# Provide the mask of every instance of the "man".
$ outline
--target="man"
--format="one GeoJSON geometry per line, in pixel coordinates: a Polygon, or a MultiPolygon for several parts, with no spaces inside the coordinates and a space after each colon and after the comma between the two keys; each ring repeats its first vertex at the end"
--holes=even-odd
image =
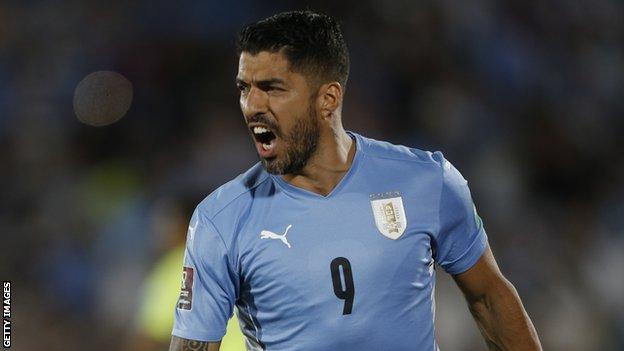
{"type": "Polygon", "coordinates": [[[467,298],[470,310],[491,350],[540,350],[538,338],[513,286],[502,276],[487,244],[487,237],[472,202],[465,179],[439,152],[432,153],[369,139],[342,129],[341,112],[349,68],[348,52],[338,25],[329,17],[309,12],[290,12],[277,15],[244,28],[239,37],[239,69],[236,81],[240,92],[240,106],[261,162],[211,194],[198,206],[190,222],[184,263],[182,291],[176,310],[171,350],[217,350],[235,305],[248,350],[437,350],[434,334],[434,262],[451,274],[467,298]]]}

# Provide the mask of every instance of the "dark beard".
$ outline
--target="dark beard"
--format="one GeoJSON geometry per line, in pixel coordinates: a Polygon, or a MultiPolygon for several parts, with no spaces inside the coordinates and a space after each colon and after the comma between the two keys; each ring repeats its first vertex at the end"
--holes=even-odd
{"type": "Polygon", "coordinates": [[[288,135],[283,135],[282,142],[284,143],[285,155],[271,159],[261,159],[262,164],[268,173],[279,175],[288,174],[292,174],[300,172],[306,165],[311,156],[313,155],[317,148],[320,135],[320,128],[314,112],[312,106],[309,106],[307,116],[299,119],[293,127],[291,131],[288,135]]]}

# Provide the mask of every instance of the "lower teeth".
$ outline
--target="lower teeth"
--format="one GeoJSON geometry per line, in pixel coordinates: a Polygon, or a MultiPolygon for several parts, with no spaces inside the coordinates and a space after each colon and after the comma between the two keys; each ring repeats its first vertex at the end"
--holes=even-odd
{"type": "Polygon", "coordinates": [[[265,150],[268,150],[272,148],[272,145],[268,144],[262,144],[262,145],[265,150]]]}

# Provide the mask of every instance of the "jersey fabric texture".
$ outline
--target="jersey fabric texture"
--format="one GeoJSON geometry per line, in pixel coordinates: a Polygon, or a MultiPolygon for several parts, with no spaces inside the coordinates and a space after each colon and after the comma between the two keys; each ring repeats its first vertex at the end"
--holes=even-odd
{"type": "Polygon", "coordinates": [[[432,153],[371,139],[349,132],[356,143],[356,152],[350,169],[331,193],[324,196],[293,186],[279,176],[267,174],[259,163],[240,176],[220,187],[199,204],[191,218],[184,261],[184,272],[191,272],[192,279],[186,279],[184,303],[176,307],[173,334],[182,338],[204,341],[218,341],[224,336],[228,319],[236,311],[249,350],[437,350],[434,334],[434,312],[435,263],[451,274],[462,273],[474,265],[486,248],[487,237],[473,204],[466,180],[439,152],[432,153]]]}

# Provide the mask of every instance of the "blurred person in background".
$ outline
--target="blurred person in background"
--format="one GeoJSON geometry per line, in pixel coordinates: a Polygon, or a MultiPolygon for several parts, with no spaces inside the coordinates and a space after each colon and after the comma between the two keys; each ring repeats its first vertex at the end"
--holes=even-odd
{"type": "MultiPolygon", "coordinates": [[[[151,221],[151,240],[159,243],[157,258],[154,265],[149,271],[139,290],[139,294],[137,298],[138,308],[134,325],[134,331],[129,338],[128,351],[165,350],[170,342],[173,319],[172,307],[176,305],[179,294],[180,279],[179,270],[180,264],[183,260],[188,219],[192,213],[195,202],[180,196],[174,196],[155,201],[150,215],[151,221]]],[[[228,322],[226,335],[222,342],[222,350],[229,351],[239,351],[244,350],[244,344],[236,316],[233,316],[228,322]]]]}
{"type": "Polygon", "coordinates": [[[170,351],[218,350],[234,307],[240,319],[248,350],[383,350],[438,349],[434,331],[434,264],[440,265],[458,284],[490,350],[542,350],[537,335],[513,285],[502,275],[488,245],[487,236],[471,198],[465,178],[438,152],[433,153],[377,141],[343,130],[342,107],[349,71],[349,55],[339,25],[329,16],[306,11],[281,13],[245,27],[239,35],[239,67],[236,83],[240,91],[240,107],[261,161],[239,177],[217,189],[197,206],[189,225],[180,297],[177,304],[170,351]]]}

